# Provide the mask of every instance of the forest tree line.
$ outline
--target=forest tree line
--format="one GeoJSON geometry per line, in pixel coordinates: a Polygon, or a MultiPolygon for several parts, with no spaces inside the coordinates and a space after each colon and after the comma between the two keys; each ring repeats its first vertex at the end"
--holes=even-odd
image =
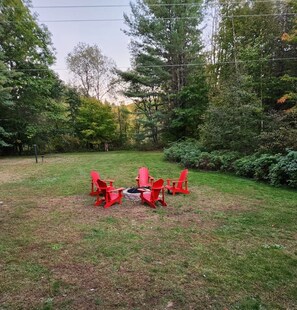
{"type": "Polygon", "coordinates": [[[125,71],[118,70],[113,60],[102,54],[99,46],[79,42],[67,56],[67,66],[74,78],[71,85],[64,84],[50,67],[56,60],[49,30],[39,23],[37,18],[30,10],[30,1],[12,0],[1,0],[0,8],[0,154],[22,154],[31,151],[35,143],[41,152],[63,152],[85,150],[101,150],[106,142],[114,149],[127,148],[157,149],[188,138],[195,139],[208,151],[225,150],[249,154],[257,152],[282,153],[287,149],[297,150],[297,3],[293,1],[243,1],[224,0],[216,1],[184,0],[138,0],[131,3],[131,14],[125,14],[126,34],[130,39],[132,63],[130,69],[125,71]],[[211,26],[207,28],[211,36],[207,45],[203,44],[203,23],[206,16],[211,16],[211,26]]]}

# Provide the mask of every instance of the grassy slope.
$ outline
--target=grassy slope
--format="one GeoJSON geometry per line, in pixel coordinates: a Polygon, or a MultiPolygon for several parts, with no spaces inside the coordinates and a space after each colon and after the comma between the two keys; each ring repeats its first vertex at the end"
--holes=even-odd
{"type": "Polygon", "coordinates": [[[190,171],[189,180],[191,195],[183,196],[166,196],[168,207],[155,210],[128,201],[107,210],[92,207],[93,198],[87,195],[90,188],[89,171],[96,168],[102,177],[114,179],[116,186],[134,186],[138,167],[146,164],[155,178],[177,177],[181,168],[174,164],[163,161],[161,153],[112,152],[47,156],[43,164],[36,164],[32,158],[0,159],[0,200],[4,202],[0,209],[1,232],[0,237],[0,279],[0,308],[7,309],[161,309],[203,309],[210,307],[217,309],[297,309],[297,267],[296,236],[297,195],[296,191],[275,188],[248,180],[222,174],[190,171]]]}

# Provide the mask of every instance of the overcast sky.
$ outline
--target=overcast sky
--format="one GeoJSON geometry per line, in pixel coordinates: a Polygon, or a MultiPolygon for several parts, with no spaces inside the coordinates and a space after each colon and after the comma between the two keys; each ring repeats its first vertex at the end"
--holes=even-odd
{"type": "Polygon", "coordinates": [[[119,68],[124,69],[130,66],[130,58],[128,46],[129,44],[129,38],[120,30],[126,27],[122,21],[109,21],[101,22],[97,21],[87,22],[48,22],[51,21],[80,19],[78,20],[101,19],[123,19],[123,12],[130,12],[129,4],[130,0],[87,0],[83,1],[79,0],[32,0],[32,12],[37,12],[39,21],[47,26],[52,35],[52,41],[56,51],[57,62],[53,68],[66,83],[69,80],[65,60],[67,55],[80,41],[91,45],[96,44],[100,47],[104,55],[113,59],[119,68]],[[118,6],[128,5],[125,7],[101,7],[59,8],[40,8],[44,6],[91,6],[93,5],[120,5],[118,6]]]}
{"type": "MultiPolygon", "coordinates": [[[[99,46],[103,54],[114,60],[118,68],[124,70],[130,67],[129,38],[120,30],[127,28],[123,21],[123,16],[124,12],[130,14],[129,0],[32,0],[32,7],[31,11],[37,13],[39,22],[47,26],[52,35],[52,40],[56,53],[57,61],[53,68],[65,82],[69,82],[69,75],[66,64],[66,57],[80,41],[91,45],[95,44],[99,46]],[[118,19],[118,21],[84,21],[87,20],[99,20],[114,19],[118,19]],[[66,8],[57,8],[57,6],[69,6],[66,8]],[[84,20],[82,21],[70,21],[68,20],[84,20]],[[87,7],[89,6],[102,6],[100,7],[87,7]],[[104,7],[110,5],[111,7],[104,7]]],[[[204,30],[204,41],[209,40],[209,34],[205,34],[204,30]]],[[[209,20],[203,24],[209,26],[212,22],[209,20]]]]}

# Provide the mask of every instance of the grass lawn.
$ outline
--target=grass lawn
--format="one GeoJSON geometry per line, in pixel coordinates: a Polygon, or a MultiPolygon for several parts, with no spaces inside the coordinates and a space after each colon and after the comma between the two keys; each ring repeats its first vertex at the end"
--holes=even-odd
{"type": "Polygon", "coordinates": [[[297,309],[297,191],[275,188],[248,180],[224,174],[189,171],[190,195],[166,196],[167,207],[159,207],[155,210],[137,203],[124,200],[122,205],[115,205],[108,209],[93,206],[94,198],[88,195],[90,188],[90,169],[98,170],[103,178],[115,179],[115,186],[134,186],[138,168],[143,165],[147,166],[154,178],[177,178],[182,167],[164,161],[161,152],[109,152],[54,155],[47,155],[44,162],[36,164],[34,158],[0,158],[0,218],[0,309],[209,309],[297,309]]]}

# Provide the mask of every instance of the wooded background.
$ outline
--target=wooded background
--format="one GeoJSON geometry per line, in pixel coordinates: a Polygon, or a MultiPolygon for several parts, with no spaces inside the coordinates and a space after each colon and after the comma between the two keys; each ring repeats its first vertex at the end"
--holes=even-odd
{"type": "Polygon", "coordinates": [[[297,149],[297,1],[236,1],[164,0],[139,0],[131,4],[131,14],[123,16],[128,27],[125,34],[131,38],[132,69],[125,71],[117,70],[114,61],[102,53],[98,45],[89,45],[81,42],[68,54],[67,61],[68,70],[77,78],[72,85],[66,85],[50,67],[55,62],[54,49],[49,32],[30,11],[30,1],[12,0],[2,0],[0,6],[0,152],[5,155],[30,153],[35,143],[40,152],[64,152],[84,150],[104,150],[104,143],[109,143],[111,149],[159,149],[173,142],[189,138],[196,139],[208,151],[220,150],[235,151],[244,154],[263,152],[275,154],[297,149]],[[205,16],[212,16],[211,40],[207,46],[203,46],[201,26],[205,16]],[[128,105],[110,99],[117,94],[123,94],[130,100],[128,105]]]}

